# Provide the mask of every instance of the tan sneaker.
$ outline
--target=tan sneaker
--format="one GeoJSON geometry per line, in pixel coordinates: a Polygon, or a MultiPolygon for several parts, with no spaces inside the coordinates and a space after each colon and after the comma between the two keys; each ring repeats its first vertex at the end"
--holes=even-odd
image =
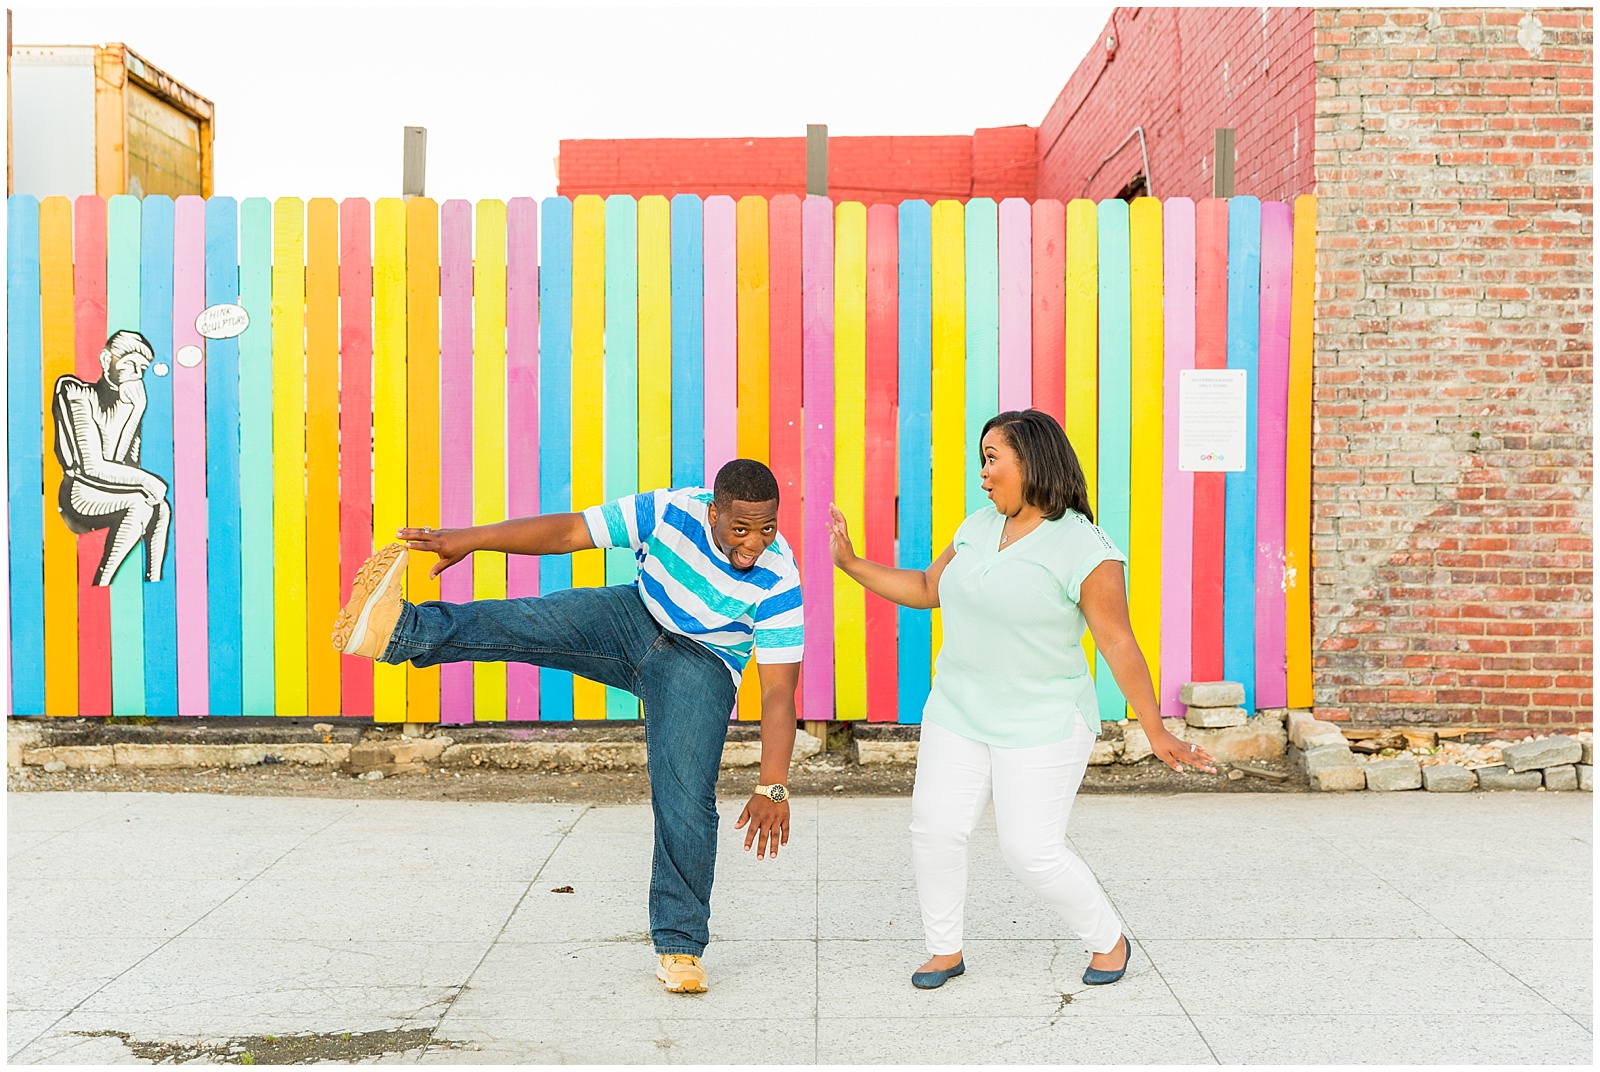
{"type": "Polygon", "coordinates": [[[670,993],[701,993],[708,989],[706,972],[697,956],[684,954],[664,954],[659,956],[658,978],[670,993]]]}
{"type": "Polygon", "coordinates": [[[367,559],[352,584],[351,597],[336,620],[331,642],[340,653],[374,659],[382,655],[389,643],[402,609],[401,585],[408,556],[406,545],[396,542],[386,546],[367,559]]]}

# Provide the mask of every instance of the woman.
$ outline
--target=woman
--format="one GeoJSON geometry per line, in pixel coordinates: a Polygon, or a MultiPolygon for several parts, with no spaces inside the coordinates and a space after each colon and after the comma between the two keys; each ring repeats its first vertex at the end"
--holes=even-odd
{"type": "Polygon", "coordinates": [[[1120,980],[1132,954],[1120,922],[1089,869],[1065,844],[1068,815],[1100,726],[1094,684],[1080,643],[1086,623],[1157,756],[1171,767],[1215,771],[1210,756],[1164,729],[1146,665],[1130,627],[1124,584],[1125,557],[1093,522],[1084,474],[1060,425],[1043,411],[1004,411],[986,423],[980,443],[983,486],[994,505],[966,518],[951,543],[927,570],[894,569],[856,556],[841,512],[830,506],[829,547],[836,566],[870,591],[906,607],[943,609],[943,641],[924,715],[912,807],[912,851],[930,959],[912,976],[913,985],[929,990],[964,972],[962,933],[969,835],[992,798],[1003,857],[1022,881],[1056,908],[1093,954],[1083,982],[1094,985],[1120,980]]]}

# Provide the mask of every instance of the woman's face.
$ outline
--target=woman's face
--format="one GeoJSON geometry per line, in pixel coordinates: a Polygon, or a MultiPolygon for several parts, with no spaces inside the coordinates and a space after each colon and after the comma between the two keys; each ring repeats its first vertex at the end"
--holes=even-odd
{"type": "Polygon", "coordinates": [[[1008,516],[1016,515],[1024,507],[1022,462],[1000,428],[990,430],[981,441],[984,464],[981,471],[983,487],[999,512],[1008,516]]]}

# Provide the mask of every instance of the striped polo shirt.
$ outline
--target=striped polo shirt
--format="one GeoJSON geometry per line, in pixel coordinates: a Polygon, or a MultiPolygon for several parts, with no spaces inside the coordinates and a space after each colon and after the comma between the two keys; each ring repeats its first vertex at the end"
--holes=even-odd
{"type": "Polygon", "coordinates": [[[758,664],[798,663],[802,658],[804,630],[800,580],[793,553],[781,533],[749,570],[737,570],[715,542],[707,516],[714,494],[701,486],[643,492],[582,511],[596,548],[631,548],[638,562],[637,590],[653,618],[667,631],[697,640],[723,659],[737,683],[754,650],[758,664]]]}

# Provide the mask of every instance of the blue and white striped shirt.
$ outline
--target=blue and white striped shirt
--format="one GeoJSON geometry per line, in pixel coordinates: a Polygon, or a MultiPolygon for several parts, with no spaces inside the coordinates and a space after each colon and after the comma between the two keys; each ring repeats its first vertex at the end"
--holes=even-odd
{"type": "Polygon", "coordinates": [[[737,570],[715,542],[707,517],[714,494],[703,487],[643,492],[583,510],[584,521],[597,548],[632,548],[638,563],[637,589],[650,614],[664,629],[701,642],[723,659],[737,683],[754,650],[758,664],[798,663],[802,658],[804,631],[800,578],[793,554],[781,533],[749,570],[737,570]]]}

